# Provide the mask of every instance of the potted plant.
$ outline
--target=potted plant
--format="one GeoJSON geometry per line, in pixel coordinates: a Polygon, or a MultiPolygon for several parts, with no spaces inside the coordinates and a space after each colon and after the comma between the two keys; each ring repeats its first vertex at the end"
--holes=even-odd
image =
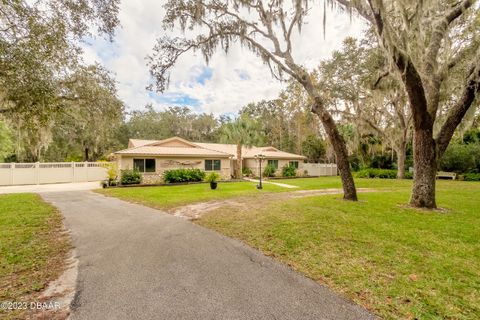
{"type": "Polygon", "coordinates": [[[118,171],[117,164],[115,163],[111,163],[108,169],[107,174],[108,178],[107,182],[107,186],[104,186],[104,188],[110,186],[115,186],[117,185],[117,181],[118,175],[117,176],[118,171]]]}
{"type": "Polygon", "coordinates": [[[210,188],[213,190],[215,190],[217,187],[218,182],[217,182],[219,178],[219,174],[215,172],[210,172],[212,173],[208,174],[205,180],[210,183],[210,188]]]}

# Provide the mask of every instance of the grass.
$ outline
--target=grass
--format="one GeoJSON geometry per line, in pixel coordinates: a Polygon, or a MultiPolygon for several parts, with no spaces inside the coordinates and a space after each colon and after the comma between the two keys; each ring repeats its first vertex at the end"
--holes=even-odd
{"type": "Polygon", "coordinates": [[[256,183],[246,182],[229,182],[225,183],[219,182],[217,190],[211,190],[209,184],[197,184],[170,186],[157,186],[122,188],[111,188],[96,190],[102,194],[119,198],[129,201],[160,209],[168,209],[193,203],[214,200],[218,200],[241,196],[257,195],[261,192],[273,192],[286,191],[288,189],[270,184],[264,184],[264,190],[260,191],[255,188],[256,183]]]}
{"type": "MultiPolygon", "coordinates": [[[[423,211],[405,207],[410,195],[411,181],[363,179],[357,181],[358,187],[371,187],[379,189],[389,189],[384,192],[358,194],[361,201],[356,203],[339,200],[339,196],[321,196],[288,200],[270,204],[258,210],[243,210],[239,208],[218,209],[203,216],[196,223],[241,240],[277,258],[303,273],[362,305],[385,319],[480,319],[480,182],[438,181],[438,203],[445,211],[423,211]]],[[[305,188],[318,189],[318,182],[313,179],[284,180],[305,188]]],[[[329,188],[341,186],[338,178],[322,178],[322,185],[329,188]]]]}
{"type": "MultiPolygon", "coordinates": [[[[268,183],[263,184],[264,189],[260,191],[255,188],[256,183],[248,182],[220,182],[217,190],[210,190],[209,184],[194,184],[170,186],[155,186],[114,188],[100,189],[95,191],[108,196],[116,197],[128,201],[141,204],[155,208],[166,210],[198,202],[201,202],[239,197],[257,196],[262,193],[275,192],[285,192],[299,190],[307,190],[331,188],[342,188],[341,182],[338,177],[322,177],[318,178],[304,178],[279,180],[275,179],[269,181],[289,184],[298,186],[298,189],[290,189],[278,186],[268,183]]],[[[397,189],[402,188],[409,189],[411,185],[411,181],[406,181],[398,182],[394,180],[390,180],[387,182],[376,179],[357,179],[357,186],[363,188],[374,188],[378,189],[393,188],[397,189]]]]}
{"type": "MultiPolygon", "coordinates": [[[[305,178],[285,179],[275,179],[270,181],[275,182],[284,183],[297,186],[301,189],[310,190],[316,189],[331,188],[342,188],[341,181],[338,176],[333,176],[331,177],[305,178]]],[[[380,179],[355,179],[356,187],[359,188],[388,189],[394,188],[395,190],[402,189],[410,189],[413,180],[380,179]]]]}
{"type": "MultiPolygon", "coordinates": [[[[23,302],[35,301],[36,294],[47,286],[49,281],[57,278],[63,269],[65,256],[69,248],[68,237],[62,233],[63,228],[62,217],[56,209],[43,201],[37,194],[13,194],[11,195],[0,195],[0,301],[23,302]]],[[[0,309],[0,318],[21,318],[19,311],[6,314],[6,310],[0,309]]]]}

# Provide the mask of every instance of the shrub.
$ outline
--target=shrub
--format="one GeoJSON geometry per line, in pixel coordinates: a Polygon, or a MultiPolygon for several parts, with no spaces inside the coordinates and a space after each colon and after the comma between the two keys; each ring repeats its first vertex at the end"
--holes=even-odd
{"type": "Polygon", "coordinates": [[[252,176],[253,174],[252,170],[250,168],[246,167],[245,167],[243,168],[242,169],[242,174],[245,176],[252,176]]]}
{"type": "Polygon", "coordinates": [[[139,171],[135,170],[122,170],[121,173],[121,184],[126,185],[136,184],[140,184],[142,180],[142,177],[139,171]]]}
{"type": "Polygon", "coordinates": [[[215,182],[217,182],[220,177],[218,173],[214,172],[209,173],[206,177],[205,180],[205,181],[210,183],[215,182]]]}
{"type": "Polygon", "coordinates": [[[387,155],[376,155],[372,158],[371,163],[371,168],[388,169],[392,169],[394,165],[391,156],[387,155]]]}
{"type": "Polygon", "coordinates": [[[406,171],[405,174],[405,178],[408,179],[413,179],[413,173],[409,171],[406,171]]]}
{"type": "Polygon", "coordinates": [[[480,173],[467,173],[463,175],[463,180],[466,181],[480,181],[480,173]]]}
{"type": "Polygon", "coordinates": [[[297,173],[296,170],[296,168],[294,166],[286,165],[282,168],[282,176],[285,177],[295,177],[297,173]]]}
{"type": "Polygon", "coordinates": [[[349,159],[350,167],[352,171],[357,171],[361,169],[361,161],[359,157],[355,155],[353,155],[349,157],[349,159]]]}
{"type": "Polygon", "coordinates": [[[450,144],[445,153],[442,157],[440,161],[440,169],[443,171],[448,171],[460,173],[476,172],[476,171],[480,170],[480,145],[476,144],[450,144]]]}
{"type": "Polygon", "coordinates": [[[366,168],[368,169],[363,169],[357,172],[356,175],[357,178],[372,178],[391,179],[395,179],[397,176],[397,170],[386,169],[366,168]]]}
{"type": "Polygon", "coordinates": [[[110,182],[115,181],[117,178],[117,174],[118,168],[116,163],[111,163],[108,168],[107,174],[109,183],[110,182]]]}
{"type": "Polygon", "coordinates": [[[205,180],[205,172],[199,169],[175,169],[173,170],[166,170],[163,174],[163,178],[165,182],[170,183],[193,182],[199,182],[205,180]]]}
{"type": "Polygon", "coordinates": [[[267,165],[264,170],[263,175],[266,177],[274,177],[275,175],[276,170],[274,166],[272,165],[267,165]]]}

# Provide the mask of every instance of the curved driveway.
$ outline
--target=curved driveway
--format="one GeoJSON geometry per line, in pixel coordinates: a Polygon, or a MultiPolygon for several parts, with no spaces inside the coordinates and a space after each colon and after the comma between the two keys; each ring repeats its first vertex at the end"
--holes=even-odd
{"type": "Polygon", "coordinates": [[[370,314],[360,307],[339,297],[326,288],[235,240],[231,239],[182,219],[148,208],[86,191],[46,193],[41,196],[60,209],[66,219],[66,225],[71,231],[79,262],[79,270],[76,295],[72,304],[72,319],[296,319],[329,319],[350,320],[375,319],[370,314]]]}

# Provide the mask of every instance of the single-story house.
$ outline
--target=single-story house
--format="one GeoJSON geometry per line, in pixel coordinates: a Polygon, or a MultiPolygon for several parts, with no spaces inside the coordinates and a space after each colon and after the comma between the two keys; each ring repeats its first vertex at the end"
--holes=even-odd
{"type": "MultiPolygon", "coordinates": [[[[207,172],[212,171],[218,172],[223,179],[230,179],[234,174],[236,158],[236,145],[232,144],[202,143],[193,142],[177,137],[173,137],[163,140],[150,140],[130,139],[127,149],[115,152],[119,169],[136,169],[143,173],[144,183],[156,183],[161,182],[164,170],[184,168],[197,168],[207,172]]],[[[249,168],[254,174],[258,175],[259,163],[255,156],[261,154],[266,158],[262,163],[262,170],[267,164],[271,164],[277,169],[277,173],[281,173],[282,166],[292,165],[299,169],[306,158],[303,156],[282,151],[272,147],[242,147],[242,168],[249,168]]]]}

